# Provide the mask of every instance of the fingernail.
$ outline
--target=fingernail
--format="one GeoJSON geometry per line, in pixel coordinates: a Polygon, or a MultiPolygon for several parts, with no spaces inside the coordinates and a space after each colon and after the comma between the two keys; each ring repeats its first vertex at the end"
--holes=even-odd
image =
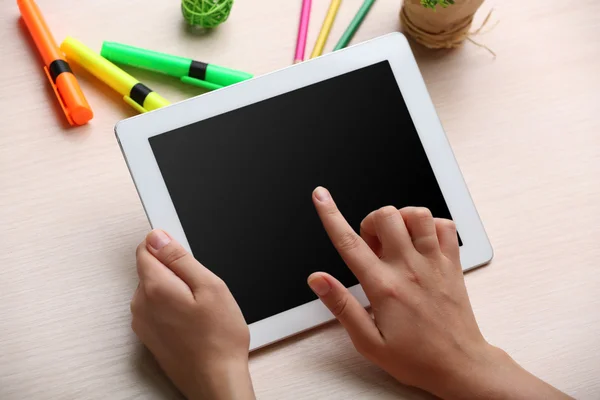
{"type": "Polygon", "coordinates": [[[160,230],[153,230],[148,236],[147,240],[150,246],[155,250],[159,250],[170,243],[171,239],[164,231],[160,230]]]}
{"type": "Polygon", "coordinates": [[[330,195],[327,189],[326,189],[322,187],[317,187],[315,190],[315,196],[320,202],[324,202],[330,199],[330,195]]]}
{"type": "Polygon", "coordinates": [[[320,276],[318,276],[313,278],[308,281],[309,287],[320,297],[327,295],[331,289],[331,287],[327,281],[327,280],[320,276]]]}

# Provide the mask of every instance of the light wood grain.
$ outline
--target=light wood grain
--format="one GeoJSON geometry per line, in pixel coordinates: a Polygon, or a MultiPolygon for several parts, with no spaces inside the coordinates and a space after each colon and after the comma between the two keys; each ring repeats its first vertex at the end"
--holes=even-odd
{"type": "MultiPolygon", "coordinates": [[[[478,21],[494,6],[493,20],[500,23],[490,32],[477,38],[498,53],[496,60],[470,43],[455,51],[430,52],[414,45],[418,62],[496,253],[492,264],[465,276],[476,314],[485,336],[543,379],[581,399],[600,399],[600,118],[600,1],[567,2],[556,0],[507,0],[495,3],[485,2],[478,21]]],[[[75,70],[96,115],[88,126],[68,130],[43,74],[40,60],[19,20],[15,1],[0,1],[0,225],[0,399],[153,399],[180,398],[130,331],[129,301],[137,282],[134,265],[134,248],[150,228],[112,132],[114,123],[135,113],[114,94],[81,70],[75,70]]],[[[97,50],[103,40],[114,40],[162,50],[261,74],[289,65],[293,57],[300,0],[237,0],[230,20],[208,36],[192,35],[184,28],[177,1],[148,0],[60,1],[38,0],[58,41],[70,34],[97,50]]],[[[251,359],[251,371],[259,399],[428,398],[425,394],[401,386],[358,356],[341,328],[334,323],[257,352],[251,359]]],[[[353,42],[357,43],[398,29],[399,0],[378,0],[353,42]]],[[[201,92],[157,75],[135,70],[135,76],[170,100],[177,101],[201,92]]],[[[362,0],[344,0],[326,49],[330,51],[362,0]]],[[[311,50],[329,2],[314,1],[307,52],[311,50]]]]}

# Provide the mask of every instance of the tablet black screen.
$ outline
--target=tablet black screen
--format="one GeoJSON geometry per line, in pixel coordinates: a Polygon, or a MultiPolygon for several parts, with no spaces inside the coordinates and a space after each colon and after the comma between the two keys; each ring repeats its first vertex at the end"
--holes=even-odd
{"type": "Polygon", "coordinates": [[[248,324],[316,299],[305,279],[314,271],[328,271],[348,287],[358,283],[330,243],[312,206],[311,193],[318,184],[327,187],[350,224],[357,230],[362,219],[370,212],[384,205],[405,206],[427,206],[436,217],[450,218],[450,214],[406,107],[389,64],[385,61],[150,138],[150,144],[192,250],[196,258],[225,281],[239,304],[248,324]]]}

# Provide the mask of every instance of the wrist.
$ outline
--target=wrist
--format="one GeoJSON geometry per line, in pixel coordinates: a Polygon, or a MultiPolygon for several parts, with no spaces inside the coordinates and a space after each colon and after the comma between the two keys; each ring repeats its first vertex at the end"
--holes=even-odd
{"type": "Polygon", "coordinates": [[[562,392],[528,372],[517,363],[504,351],[488,344],[488,349],[478,358],[466,368],[456,375],[456,379],[445,382],[437,392],[432,393],[446,400],[478,399],[495,400],[511,399],[526,400],[534,398],[555,399],[573,399],[562,392]]]}
{"type": "Polygon", "coordinates": [[[473,352],[461,362],[457,362],[454,366],[454,370],[448,373],[436,382],[435,390],[428,390],[440,398],[448,400],[477,399],[503,399],[506,386],[511,380],[520,375],[521,371],[526,373],[508,354],[501,349],[486,343],[479,350],[473,352]]]}
{"type": "Polygon", "coordinates": [[[255,398],[248,365],[248,359],[232,362],[217,362],[202,368],[195,374],[196,379],[192,388],[188,392],[184,393],[189,400],[203,400],[207,399],[214,400],[254,400],[255,398]]]}

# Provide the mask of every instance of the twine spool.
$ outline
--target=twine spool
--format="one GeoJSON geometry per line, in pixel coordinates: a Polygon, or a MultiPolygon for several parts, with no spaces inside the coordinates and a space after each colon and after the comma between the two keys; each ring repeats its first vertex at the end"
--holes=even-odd
{"type": "Polygon", "coordinates": [[[226,21],[233,5],[233,0],[182,0],[181,7],[183,16],[189,25],[205,28],[213,28],[226,21]]]}
{"type": "Polygon", "coordinates": [[[466,39],[486,49],[495,56],[494,52],[486,46],[472,40],[470,36],[478,33],[489,20],[491,12],[477,31],[472,33],[469,31],[475,14],[484,0],[456,0],[455,4],[444,8],[438,7],[434,10],[424,7],[419,0],[405,0],[400,12],[400,17],[404,31],[417,42],[429,48],[436,49],[448,48],[449,49],[459,47],[466,39]]]}

